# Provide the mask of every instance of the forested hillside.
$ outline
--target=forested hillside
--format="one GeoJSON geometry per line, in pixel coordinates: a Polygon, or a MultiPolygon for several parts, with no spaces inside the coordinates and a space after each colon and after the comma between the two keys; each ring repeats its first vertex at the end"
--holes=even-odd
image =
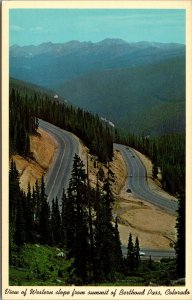
{"type": "Polygon", "coordinates": [[[18,90],[11,89],[10,93],[9,102],[9,149],[10,155],[17,153],[21,155],[26,156],[30,154],[29,134],[35,134],[38,127],[38,120],[35,115],[31,110],[32,105],[28,105],[28,95],[22,96],[18,90]]]}
{"type": "Polygon", "coordinates": [[[86,74],[106,70],[147,65],[165,61],[171,58],[185,57],[185,45],[180,44],[168,43],[143,42],[129,43],[120,39],[106,39],[97,43],[89,42],[70,41],[66,43],[56,44],[50,42],[41,44],[37,46],[30,45],[22,47],[18,45],[14,45],[10,47],[10,75],[15,78],[33,83],[50,89],[50,88],[54,89],[65,81],[73,79],[78,76],[82,76],[86,74]]]}
{"type": "MultiPolygon", "coordinates": [[[[28,82],[15,79],[15,78],[10,77],[10,87],[16,89],[14,90],[19,90],[22,95],[26,95],[26,94],[35,96],[35,94],[37,94],[43,96],[53,97],[56,93],[55,91],[48,89],[45,88],[28,82]]],[[[61,100],[65,100],[63,99],[61,98],[61,100]]]]}
{"type": "Polygon", "coordinates": [[[76,105],[107,118],[119,126],[124,128],[131,133],[140,133],[157,135],[175,131],[179,132],[185,129],[185,60],[183,56],[182,58],[170,59],[159,63],[143,66],[118,68],[92,73],[67,81],[58,88],[59,93],[64,96],[76,105]],[[178,127],[178,119],[180,125],[178,127]]]}
{"type": "Polygon", "coordinates": [[[36,46],[31,45],[22,47],[17,45],[10,46],[10,75],[16,78],[54,90],[75,105],[88,111],[99,115],[112,121],[117,126],[123,127],[131,133],[157,135],[172,132],[181,132],[185,126],[185,45],[180,44],[168,43],[142,42],[130,43],[120,39],[106,39],[98,43],[73,41],[61,44],[46,43],[36,46]]]}
{"type": "Polygon", "coordinates": [[[10,154],[17,153],[26,155],[29,154],[29,139],[28,134],[35,133],[38,126],[38,118],[41,118],[58,126],[74,133],[85,142],[84,143],[89,147],[92,154],[96,155],[100,161],[106,162],[112,159],[113,153],[113,140],[110,126],[100,120],[99,116],[95,116],[81,109],[78,109],[55,100],[53,97],[41,93],[31,92],[31,87],[29,90],[27,84],[24,88],[22,85],[15,90],[10,84],[10,154]],[[25,149],[20,151],[21,146],[24,145],[25,149]]]}

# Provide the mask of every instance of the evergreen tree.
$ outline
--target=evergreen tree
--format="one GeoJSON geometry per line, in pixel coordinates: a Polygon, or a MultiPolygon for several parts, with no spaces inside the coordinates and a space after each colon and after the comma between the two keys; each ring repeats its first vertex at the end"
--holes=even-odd
{"type": "Polygon", "coordinates": [[[39,225],[40,241],[43,245],[44,244],[52,245],[53,242],[52,237],[53,237],[52,233],[52,229],[50,225],[50,209],[49,205],[47,201],[47,197],[45,193],[45,186],[44,179],[42,176],[40,195],[41,206],[40,215],[39,225]]]}
{"type": "Polygon", "coordinates": [[[51,225],[53,236],[54,241],[56,245],[60,245],[61,241],[61,221],[59,208],[58,204],[58,200],[57,197],[55,202],[53,198],[51,212],[51,225]]]}
{"type": "Polygon", "coordinates": [[[11,161],[9,175],[9,221],[10,225],[13,224],[14,224],[16,217],[16,213],[17,205],[21,195],[19,183],[19,174],[16,168],[16,165],[14,161],[12,159],[11,161]]]}
{"type": "Polygon", "coordinates": [[[66,248],[67,242],[67,199],[64,189],[63,191],[62,198],[62,202],[61,219],[61,244],[63,248],[66,248]]]}
{"type": "Polygon", "coordinates": [[[120,237],[118,227],[117,217],[115,220],[115,237],[114,235],[115,249],[114,254],[116,270],[119,271],[121,271],[122,270],[123,258],[121,246],[120,237]]]}
{"type": "Polygon", "coordinates": [[[152,173],[153,179],[156,179],[158,174],[158,168],[156,164],[156,163],[153,164],[152,173]]]}
{"type": "Polygon", "coordinates": [[[40,188],[38,184],[38,181],[36,181],[34,191],[33,199],[35,207],[34,217],[36,226],[36,228],[39,228],[40,217],[41,207],[41,201],[40,188]]]}
{"type": "Polygon", "coordinates": [[[28,184],[28,188],[26,197],[25,206],[25,211],[24,211],[26,218],[26,230],[28,234],[27,233],[27,238],[28,242],[33,243],[35,240],[35,236],[34,219],[34,207],[33,198],[31,194],[31,191],[30,184],[28,184]]]}
{"type": "Polygon", "coordinates": [[[27,95],[23,96],[18,89],[16,92],[14,88],[10,90],[9,109],[10,107],[9,114],[9,128],[10,150],[10,155],[17,153],[21,155],[26,156],[30,154],[30,146],[29,133],[36,133],[38,126],[38,122],[34,116],[34,111],[32,108],[34,102],[29,100],[27,95]]]}
{"type": "Polygon", "coordinates": [[[95,193],[91,191],[89,180],[89,169],[88,154],[87,156],[87,194],[88,212],[88,223],[89,245],[88,267],[89,279],[91,281],[96,281],[96,271],[95,254],[94,239],[93,220],[94,213],[93,209],[93,205],[94,201],[95,193]]]}
{"type": "Polygon", "coordinates": [[[186,253],[186,248],[185,243],[186,245],[185,222],[185,216],[186,212],[185,205],[185,194],[181,195],[179,199],[178,214],[176,223],[177,235],[177,239],[175,247],[176,254],[177,270],[177,275],[181,278],[185,277],[186,262],[186,258],[185,251],[186,253]]]}
{"type": "Polygon", "coordinates": [[[96,253],[97,275],[97,281],[108,280],[114,280],[114,273],[116,268],[115,264],[116,260],[115,250],[116,250],[115,234],[115,230],[112,224],[112,205],[114,201],[110,188],[110,184],[109,179],[111,172],[108,167],[108,173],[107,177],[104,181],[103,190],[103,194],[99,197],[99,201],[97,200],[96,222],[95,227],[96,253]]]}
{"type": "Polygon", "coordinates": [[[26,226],[26,220],[23,207],[24,207],[23,200],[25,199],[20,198],[20,199],[17,204],[16,216],[15,227],[15,234],[14,239],[15,243],[18,247],[18,250],[20,250],[21,246],[26,242],[26,238],[27,234],[25,224],[26,226]]]}
{"type": "Polygon", "coordinates": [[[127,257],[128,267],[130,270],[132,272],[134,268],[134,262],[135,254],[134,247],[132,239],[132,234],[130,233],[129,237],[127,251],[128,249],[127,253],[127,257]]]}
{"type": "Polygon", "coordinates": [[[136,237],[134,249],[135,257],[136,266],[138,267],[138,266],[140,262],[140,250],[139,241],[138,237],[136,237]]]}
{"type": "MultiPolygon", "coordinates": [[[[20,190],[19,183],[19,174],[16,168],[15,162],[11,159],[9,174],[9,248],[10,260],[12,255],[12,250],[15,240],[16,222],[17,224],[19,223],[18,214],[18,204],[19,204],[21,208],[20,209],[22,214],[22,208],[20,203],[22,194],[20,190]]],[[[22,245],[22,240],[21,243],[22,245]]]]}
{"type": "Polygon", "coordinates": [[[72,174],[69,185],[68,192],[68,212],[71,217],[68,223],[67,228],[67,247],[69,258],[74,257],[74,265],[76,272],[77,277],[81,279],[84,284],[87,280],[87,270],[88,246],[88,218],[87,203],[86,176],[84,167],[83,163],[80,159],[76,153],[75,155],[73,165],[72,174]]]}

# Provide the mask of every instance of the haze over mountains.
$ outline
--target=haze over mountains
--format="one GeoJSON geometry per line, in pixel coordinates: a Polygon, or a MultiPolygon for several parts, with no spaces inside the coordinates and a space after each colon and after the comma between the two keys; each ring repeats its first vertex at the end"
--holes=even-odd
{"type": "Polygon", "coordinates": [[[183,130],[185,125],[185,46],[180,44],[170,44],[143,42],[133,43],[129,43],[119,39],[107,39],[97,43],[73,41],[62,44],[45,43],[38,46],[26,46],[22,47],[15,45],[10,47],[10,74],[12,77],[55,90],[61,95],[66,98],[72,103],[85,109],[98,114],[109,119],[117,125],[135,132],[142,132],[152,134],[161,134],[166,132],[183,130]]]}

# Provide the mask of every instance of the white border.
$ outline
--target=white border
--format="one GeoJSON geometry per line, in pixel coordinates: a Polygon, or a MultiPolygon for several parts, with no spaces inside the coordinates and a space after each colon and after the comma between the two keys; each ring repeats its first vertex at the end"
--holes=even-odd
{"type": "MultiPolygon", "coordinates": [[[[192,206],[191,202],[192,188],[191,180],[192,176],[192,119],[191,111],[192,91],[191,87],[192,55],[192,40],[191,36],[192,30],[192,2],[187,0],[169,1],[141,1],[11,1],[9,2],[3,1],[2,6],[2,40],[3,44],[2,51],[2,89],[3,93],[2,100],[2,172],[2,192],[3,196],[2,219],[3,234],[2,235],[2,287],[3,299],[52,299],[67,299],[66,297],[40,296],[22,296],[19,298],[15,295],[4,295],[5,288],[9,288],[8,284],[8,197],[8,170],[9,166],[8,129],[8,102],[9,80],[9,9],[14,8],[57,8],[82,9],[89,8],[93,9],[96,8],[133,9],[137,8],[142,9],[186,9],[186,43],[187,49],[186,62],[186,114],[187,126],[186,135],[187,139],[186,144],[186,157],[187,161],[186,166],[186,195],[187,199],[186,212],[186,225],[187,229],[186,234],[186,247],[187,251],[186,258],[186,286],[175,288],[178,290],[183,290],[187,287],[191,294],[188,296],[144,296],[126,296],[116,297],[116,299],[188,299],[192,299],[192,260],[191,256],[192,244],[192,236],[191,232],[192,226],[192,206]]],[[[116,289],[120,291],[120,287],[75,287],[77,290],[105,290],[109,288],[111,291],[116,289]]],[[[10,289],[14,290],[25,291],[26,288],[29,290],[36,287],[12,287],[11,285],[10,289]]],[[[150,287],[155,291],[162,291],[162,294],[167,289],[172,287],[150,287]]],[[[100,296],[94,297],[94,299],[115,299],[109,295],[104,297],[100,296]]],[[[59,289],[59,287],[38,287],[39,290],[44,288],[55,291],[59,289]]],[[[91,297],[80,296],[78,297],[69,297],[72,299],[88,299],[91,297]]],[[[65,290],[73,290],[74,287],[60,287],[65,290]]],[[[142,291],[144,287],[133,287],[138,291],[142,291]]],[[[132,287],[122,287],[128,291],[132,287]]],[[[150,286],[145,288],[149,290],[150,286]]]]}

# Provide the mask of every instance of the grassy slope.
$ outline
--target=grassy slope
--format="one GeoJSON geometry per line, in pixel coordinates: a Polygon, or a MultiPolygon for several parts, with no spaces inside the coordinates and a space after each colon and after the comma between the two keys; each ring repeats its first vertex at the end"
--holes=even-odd
{"type": "MultiPolygon", "coordinates": [[[[12,257],[10,267],[10,277],[9,286],[15,286],[19,285],[26,286],[65,286],[74,284],[73,269],[71,272],[67,273],[71,266],[71,262],[65,260],[65,257],[58,257],[57,255],[62,250],[52,247],[34,244],[35,245],[25,244],[20,252],[14,251],[12,257]]],[[[169,285],[175,278],[175,259],[164,259],[160,262],[154,262],[147,259],[142,261],[138,269],[128,275],[120,274],[116,274],[116,280],[113,282],[106,282],[96,285],[113,286],[142,286],[149,285],[150,282],[154,282],[157,285],[169,285]]]]}
{"type": "Polygon", "coordinates": [[[10,285],[32,285],[36,286],[40,285],[66,285],[70,275],[67,274],[67,270],[71,265],[70,261],[65,260],[65,257],[59,257],[56,255],[62,251],[56,248],[47,246],[26,244],[19,253],[15,251],[12,257],[10,267],[10,285]]]}

